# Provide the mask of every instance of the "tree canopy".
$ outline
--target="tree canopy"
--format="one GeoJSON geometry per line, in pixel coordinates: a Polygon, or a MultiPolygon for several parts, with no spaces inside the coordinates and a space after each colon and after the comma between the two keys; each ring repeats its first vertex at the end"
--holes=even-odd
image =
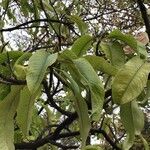
{"type": "Polygon", "coordinates": [[[108,150],[112,149],[121,150],[137,149],[142,148],[149,150],[150,140],[150,117],[148,114],[150,111],[150,69],[149,50],[150,28],[150,5],[148,0],[83,0],[5,0],[0,3],[0,108],[0,150],[19,150],[23,149],[30,150],[55,150],[60,149],[64,150],[68,149],[97,150],[108,150]]]}

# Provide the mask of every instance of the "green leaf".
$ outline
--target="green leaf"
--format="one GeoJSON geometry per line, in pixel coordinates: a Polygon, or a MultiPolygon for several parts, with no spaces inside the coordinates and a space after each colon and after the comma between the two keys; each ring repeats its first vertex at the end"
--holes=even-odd
{"type": "Polygon", "coordinates": [[[27,82],[27,86],[28,86],[30,92],[34,93],[39,87],[45,75],[46,71],[49,65],[50,67],[56,60],[58,55],[56,54],[58,53],[52,54],[51,54],[43,50],[39,50],[41,51],[38,51],[31,56],[29,60],[29,64],[26,77],[27,82]]]}
{"type": "Polygon", "coordinates": [[[76,23],[81,33],[81,34],[85,34],[88,30],[88,28],[87,24],[83,21],[82,20],[79,16],[75,15],[71,15],[73,16],[69,16],[69,17],[71,20],[72,21],[76,23]]]}
{"type": "Polygon", "coordinates": [[[81,56],[86,53],[86,52],[89,48],[91,45],[91,43],[93,39],[90,35],[84,35],[82,36],[75,41],[73,45],[71,50],[78,56],[81,56]]]}
{"type": "Polygon", "coordinates": [[[32,119],[32,112],[35,100],[40,92],[40,88],[41,89],[40,87],[36,92],[37,93],[31,94],[31,93],[27,87],[26,85],[21,92],[20,95],[20,99],[19,104],[17,110],[17,122],[25,137],[26,136],[27,136],[29,132],[30,126],[32,119]]]}
{"type": "Polygon", "coordinates": [[[133,144],[134,139],[134,135],[140,135],[142,130],[144,126],[144,115],[142,111],[138,106],[137,102],[134,99],[134,101],[127,103],[123,105],[121,105],[120,110],[120,114],[122,122],[127,132],[127,138],[124,143],[124,146],[123,146],[125,150],[128,150],[133,144]]]}
{"type": "Polygon", "coordinates": [[[79,71],[81,74],[86,80],[85,82],[86,82],[90,89],[91,94],[92,106],[92,116],[93,120],[98,121],[100,117],[101,112],[103,107],[104,95],[104,88],[102,83],[100,79],[96,73],[93,68],[87,60],[83,58],[78,58],[80,59],[73,60],[74,63],[76,67],[79,71]]]}
{"type": "Polygon", "coordinates": [[[126,34],[121,33],[121,31],[119,30],[116,30],[112,31],[109,35],[110,38],[114,38],[118,40],[120,40],[127,44],[128,45],[136,51],[137,51],[137,42],[135,38],[133,36],[126,34]]]}
{"type": "Polygon", "coordinates": [[[0,101],[4,100],[4,99],[8,94],[10,91],[10,86],[9,85],[1,84],[0,85],[0,101]]]}
{"type": "Polygon", "coordinates": [[[118,69],[113,66],[104,59],[104,58],[96,56],[89,55],[84,57],[84,58],[88,60],[88,61],[96,71],[100,71],[109,75],[114,76],[115,76],[118,70],[118,69]]]}
{"type": "Polygon", "coordinates": [[[142,135],[139,135],[143,143],[145,150],[150,150],[149,144],[148,143],[144,138],[142,135]]]}
{"type": "Polygon", "coordinates": [[[142,91],[146,85],[148,76],[149,70],[150,67],[148,63],[141,59],[137,56],[131,59],[120,69],[116,75],[114,80],[112,84],[112,93],[113,101],[117,104],[124,104],[131,101],[137,97],[142,91]]]}
{"type": "Polygon", "coordinates": [[[24,66],[25,61],[27,61],[32,55],[32,53],[29,53],[28,52],[24,53],[21,57],[19,57],[15,63],[13,68],[14,72],[14,73],[18,79],[25,79],[27,70],[27,67],[24,66]]]}
{"type": "Polygon", "coordinates": [[[74,95],[75,99],[74,98],[75,108],[78,114],[79,118],[78,122],[79,121],[80,132],[82,140],[82,148],[84,148],[88,134],[89,134],[90,126],[90,122],[88,114],[88,110],[87,105],[85,101],[81,95],[81,93],[80,89],[78,85],[73,79],[73,78],[69,76],[66,72],[62,71],[63,73],[70,82],[69,84],[68,82],[68,85],[72,91],[74,95]]]}
{"type": "Polygon", "coordinates": [[[88,145],[83,149],[86,150],[103,150],[100,146],[94,145],[88,145]]]}
{"type": "Polygon", "coordinates": [[[107,44],[105,43],[101,43],[102,52],[103,50],[104,52],[109,60],[110,60],[111,64],[116,67],[122,67],[120,66],[124,65],[125,61],[125,55],[122,47],[120,43],[116,42],[111,42],[107,44]]]}
{"type": "Polygon", "coordinates": [[[0,145],[0,149],[3,150],[15,150],[14,145],[14,123],[13,119],[16,112],[16,109],[18,105],[19,97],[19,93],[22,87],[23,86],[12,86],[11,89],[11,91],[5,98],[1,103],[0,101],[0,134],[0,141],[1,141],[0,145]]]}
{"type": "Polygon", "coordinates": [[[21,55],[25,54],[23,52],[19,51],[8,51],[10,52],[5,52],[0,54],[0,63],[3,63],[8,61],[8,57],[10,60],[11,62],[11,60],[16,61],[21,55]]]}
{"type": "Polygon", "coordinates": [[[127,136],[122,145],[122,150],[129,150],[132,146],[134,143],[135,135],[133,133],[132,135],[128,133],[127,132],[127,136]]]}

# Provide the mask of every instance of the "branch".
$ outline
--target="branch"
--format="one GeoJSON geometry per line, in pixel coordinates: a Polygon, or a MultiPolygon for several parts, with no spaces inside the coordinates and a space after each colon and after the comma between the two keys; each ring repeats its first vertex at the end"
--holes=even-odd
{"type": "Polygon", "coordinates": [[[148,16],[146,8],[143,2],[143,0],[137,0],[138,5],[140,9],[142,17],[143,18],[146,29],[147,35],[148,33],[149,40],[150,38],[150,23],[149,16],[148,16]]]}
{"type": "Polygon", "coordinates": [[[13,78],[9,78],[1,74],[0,75],[0,79],[2,79],[2,81],[5,81],[0,83],[5,83],[6,81],[6,84],[19,85],[25,85],[26,83],[26,81],[24,80],[18,80],[13,78]]]}
{"type": "Polygon", "coordinates": [[[1,29],[0,32],[6,32],[15,30],[22,29],[21,27],[25,26],[32,23],[39,22],[47,22],[58,23],[63,24],[68,26],[69,25],[71,24],[63,21],[51,19],[36,19],[38,20],[34,20],[28,21],[24,23],[23,23],[11,28],[1,29]]]}

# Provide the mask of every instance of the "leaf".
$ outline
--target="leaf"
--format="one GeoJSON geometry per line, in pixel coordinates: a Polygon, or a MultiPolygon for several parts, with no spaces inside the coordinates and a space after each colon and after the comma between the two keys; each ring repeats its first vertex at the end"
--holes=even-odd
{"type": "Polygon", "coordinates": [[[122,150],[129,150],[132,146],[134,144],[134,140],[135,136],[134,134],[130,135],[132,134],[127,133],[127,136],[122,145],[122,150]]]}
{"type": "Polygon", "coordinates": [[[4,100],[4,99],[8,94],[10,91],[10,86],[9,85],[1,84],[0,85],[0,101],[4,100]]]}
{"type": "Polygon", "coordinates": [[[75,104],[75,108],[78,114],[79,120],[78,120],[79,122],[80,132],[82,140],[82,148],[84,148],[88,134],[89,134],[90,126],[90,122],[88,114],[88,110],[87,105],[84,99],[82,98],[80,89],[78,85],[66,72],[62,71],[63,73],[69,81],[71,83],[68,83],[68,85],[72,91],[74,95],[75,99],[74,100],[75,104]]]}
{"type": "Polygon", "coordinates": [[[71,20],[72,21],[76,23],[82,35],[86,33],[88,31],[88,27],[86,23],[83,21],[82,20],[79,16],[75,15],[71,15],[73,16],[69,16],[69,17],[71,20]]]}
{"type": "Polygon", "coordinates": [[[39,87],[43,79],[45,74],[48,67],[49,66],[51,66],[56,60],[58,55],[56,54],[58,53],[52,54],[51,54],[45,51],[41,50],[39,51],[38,51],[31,56],[29,60],[29,64],[26,77],[27,82],[27,86],[28,86],[30,92],[34,93],[39,87]]]}
{"type": "Polygon", "coordinates": [[[124,104],[131,101],[137,97],[142,91],[146,85],[147,80],[150,66],[149,65],[148,63],[141,59],[137,56],[131,59],[120,69],[116,75],[114,80],[112,84],[112,93],[113,101],[117,104],[124,104]]]}
{"type": "Polygon", "coordinates": [[[116,67],[122,67],[120,66],[124,65],[125,61],[125,55],[122,47],[120,43],[116,42],[111,42],[107,44],[105,43],[101,43],[102,52],[103,50],[104,52],[109,60],[110,60],[112,65],[116,67]]]}
{"type": "Polygon", "coordinates": [[[13,119],[16,112],[17,104],[18,106],[19,97],[19,93],[22,87],[23,86],[12,86],[11,89],[11,91],[5,98],[1,103],[0,101],[0,134],[0,142],[1,140],[0,149],[3,150],[15,150],[14,145],[14,123],[13,119]]]}
{"type": "Polygon", "coordinates": [[[84,57],[87,61],[88,59],[88,61],[96,71],[100,71],[109,75],[114,76],[115,76],[118,70],[118,69],[113,66],[109,63],[103,58],[101,57],[89,55],[88,55],[84,57]]]}
{"type": "Polygon", "coordinates": [[[111,38],[114,38],[118,40],[121,40],[122,41],[128,45],[136,51],[137,51],[137,42],[135,38],[133,36],[121,33],[121,31],[119,30],[115,30],[113,31],[109,34],[110,39],[111,38]]]}
{"type": "Polygon", "coordinates": [[[9,58],[9,59],[14,61],[18,59],[22,54],[23,56],[23,52],[19,51],[8,51],[10,52],[5,52],[0,54],[0,63],[3,63],[8,61],[8,56],[9,58]]]}
{"type": "Polygon", "coordinates": [[[94,145],[88,145],[83,149],[86,150],[103,150],[100,146],[94,145]]]}
{"type": "Polygon", "coordinates": [[[93,39],[90,35],[84,35],[82,36],[76,40],[72,46],[72,49],[71,49],[77,56],[81,56],[86,53],[86,52],[89,48],[91,45],[91,43],[93,39]]]}
{"type": "Polygon", "coordinates": [[[31,93],[27,87],[26,85],[21,92],[20,95],[20,99],[19,104],[17,110],[17,122],[25,137],[26,136],[27,136],[29,132],[30,127],[32,119],[32,112],[35,100],[40,92],[40,90],[41,88],[38,89],[35,94],[31,94],[31,93]]]}
{"type": "Polygon", "coordinates": [[[145,150],[150,150],[149,144],[148,143],[141,134],[139,135],[143,143],[145,150]]]}
{"type": "Polygon", "coordinates": [[[93,120],[98,121],[100,117],[101,112],[103,108],[104,94],[104,88],[102,83],[100,79],[96,73],[93,68],[87,60],[83,58],[78,58],[80,59],[73,60],[74,63],[76,67],[84,78],[85,78],[88,85],[90,89],[91,94],[92,106],[92,116],[93,120]]]}
{"type": "Polygon", "coordinates": [[[128,135],[123,145],[124,149],[127,150],[133,145],[134,137],[134,135],[140,135],[142,130],[144,126],[144,116],[142,111],[138,106],[137,102],[134,99],[134,101],[127,103],[123,105],[121,105],[120,110],[120,114],[123,125],[125,128],[127,132],[127,136],[128,135]]]}

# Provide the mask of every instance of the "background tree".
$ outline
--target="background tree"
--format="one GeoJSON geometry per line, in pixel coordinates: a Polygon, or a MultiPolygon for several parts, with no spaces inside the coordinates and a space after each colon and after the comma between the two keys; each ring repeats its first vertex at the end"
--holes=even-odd
{"type": "Polygon", "coordinates": [[[127,150],[131,148],[136,149],[143,147],[147,150],[149,149],[149,99],[149,70],[150,70],[148,53],[150,32],[149,9],[150,5],[148,1],[137,0],[133,1],[129,0],[124,1],[96,0],[56,0],[5,0],[0,3],[0,32],[1,36],[0,51],[0,130],[0,150],[27,149],[39,150],[54,149],[121,149],[127,150]],[[140,33],[145,28],[147,33],[140,33]],[[100,143],[95,145],[95,138],[100,143]],[[93,142],[94,146],[90,146],[93,142]]]}

